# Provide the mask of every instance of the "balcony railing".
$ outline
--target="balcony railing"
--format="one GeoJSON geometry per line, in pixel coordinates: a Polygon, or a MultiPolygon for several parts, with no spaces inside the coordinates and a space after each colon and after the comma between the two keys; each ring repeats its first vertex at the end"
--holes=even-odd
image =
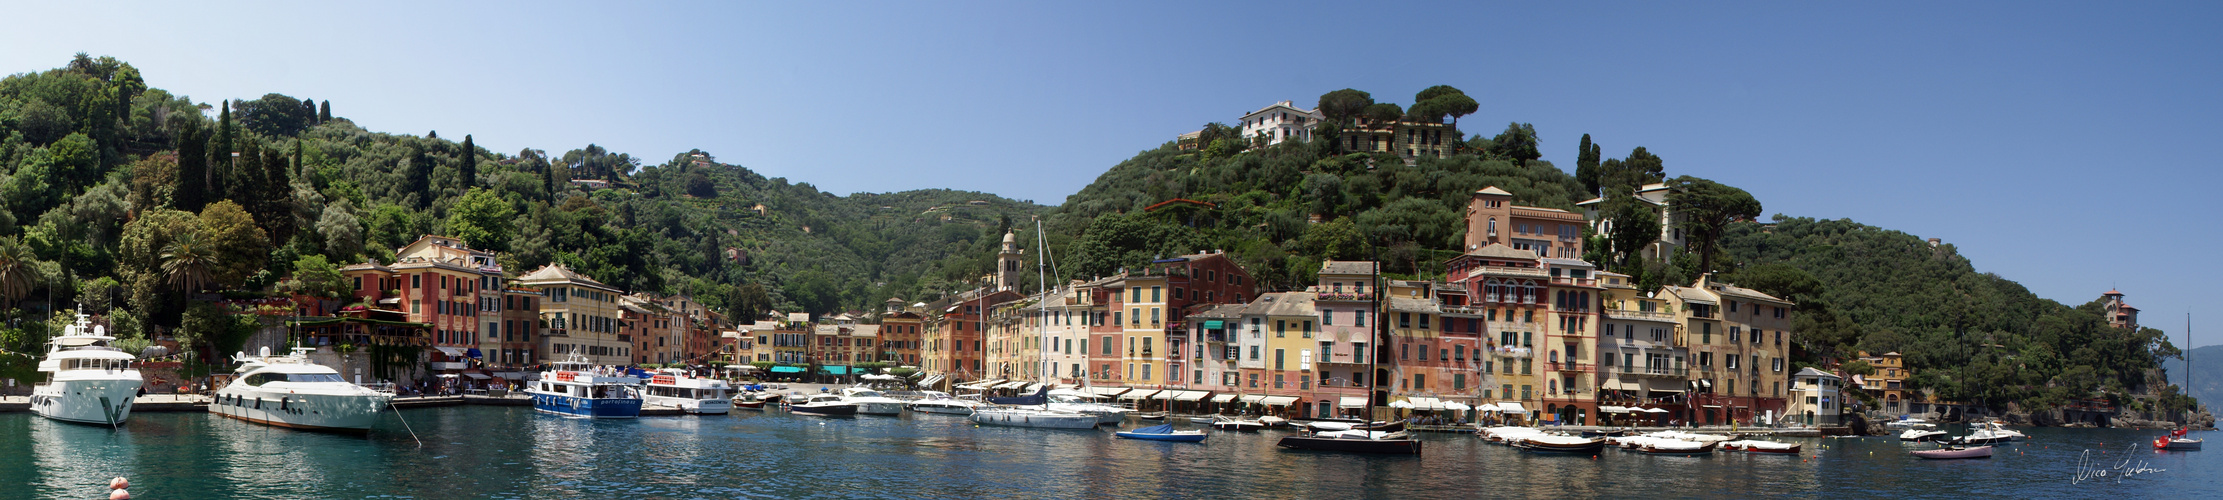
{"type": "Polygon", "coordinates": [[[1528,358],[1533,357],[1533,352],[1531,348],[1517,347],[1494,347],[1489,350],[1492,355],[1509,358],[1528,358]]]}
{"type": "Polygon", "coordinates": [[[1342,300],[1346,301],[1359,300],[1365,300],[1369,298],[1366,294],[1362,294],[1350,292],[1323,292],[1318,294],[1318,300],[1342,300]]]}
{"type": "Polygon", "coordinates": [[[1166,331],[1171,332],[1186,332],[1186,325],[1185,321],[1174,321],[1166,323],[1166,331]]]}
{"type": "Polygon", "coordinates": [[[1551,281],[1556,284],[1583,286],[1596,286],[1597,279],[1592,278],[1583,278],[1579,279],[1570,277],[1553,277],[1551,281]]]}
{"type": "Polygon", "coordinates": [[[1586,363],[1572,362],[1550,362],[1547,369],[1551,371],[1563,371],[1586,372],[1594,371],[1594,365],[1586,363]]]}
{"type": "Polygon", "coordinates": [[[1446,314],[1452,314],[1480,316],[1486,314],[1484,309],[1476,306],[1466,305],[1468,306],[1440,306],[1441,311],[1446,314]]]}
{"type": "Polygon", "coordinates": [[[1222,343],[1227,342],[1224,333],[1208,333],[1204,336],[1207,342],[1213,342],[1222,343]]]}
{"type": "Polygon", "coordinates": [[[1649,367],[1643,366],[1631,366],[1623,365],[1614,367],[1611,372],[1622,375],[1655,376],[1678,378],[1688,378],[1688,368],[1680,368],[1653,366],[1649,367]]]}

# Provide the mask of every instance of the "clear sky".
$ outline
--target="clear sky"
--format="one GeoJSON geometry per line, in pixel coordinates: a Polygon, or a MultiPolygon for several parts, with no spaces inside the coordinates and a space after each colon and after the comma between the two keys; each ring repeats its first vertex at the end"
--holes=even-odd
{"type": "Polygon", "coordinates": [[[1349,87],[1404,106],[1425,86],[1453,84],[1482,103],[1461,125],[1470,134],[1495,135],[1509,120],[1535,124],[1547,159],[1571,170],[1578,137],[1591,133],[1611,158],[1641,145],[1664,158],[1669,174],[1705,177],[1748,189],[1774,214],[1848,219],[1953,243],[1983,270],[2019,281],[2043,297],[2078,305],[2116,287],[2180,345],[2187,311],[2207,338],[2223,340],[2223,316],[2198,291],[2223,279],[2223,262],[2201,258],[2220,247],[2217,142],[2223,134],[2223,2],[1987,3],[1591,3],[999,2],[387,3],[360,5],[155,2],[95,7],[76,2],[4,2],[0,7],[0,73],[61,67],[76,51],[117,57],[140,67],[150,84],[206,102],[274,93],[332,101],[334,113],[375,131],[474,138],[490,150],[544,149],[556,153],[594,143],[656,163],[698,147],[725,161],[837,193],[953,187],[1055,205],[1117,162],[1183,133],[1285,99],[1308,107],[1324,92],[1349,87]]]}

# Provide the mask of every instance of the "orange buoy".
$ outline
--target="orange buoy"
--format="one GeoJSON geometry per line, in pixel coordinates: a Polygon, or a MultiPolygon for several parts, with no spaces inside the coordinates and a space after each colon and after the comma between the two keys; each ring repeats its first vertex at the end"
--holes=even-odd
{"type": "Polygon", "coordinates": [[[130,487],[127,479],[123,477],[114,477],[109,484],[110,489],[124,489],[130,487]]]}
{"type": "Polygon", "coordinates": [[[114,489],[108,497],[111,500],[129,500],[131,497],[127,490],[123,489],[114,489]]]}

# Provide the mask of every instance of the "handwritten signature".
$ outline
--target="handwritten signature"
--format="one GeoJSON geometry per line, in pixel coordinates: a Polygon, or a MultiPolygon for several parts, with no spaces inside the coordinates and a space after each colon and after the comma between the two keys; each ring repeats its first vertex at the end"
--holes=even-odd
{"type": "Polygon", "coordinates": [[[2111,479],[2118,484],[2124,479],[2137,475],[2166,472],[2165,469],[2148,467],[2142,460],[2133,465],[2131,457],[2139,451],[2140,445],[2132,445],[2125,455],[2123,460],[2110,466],[2104,462],[2095,463],[2090,455],[2089,448],[2083,451],[2071,484],[2079,484],[2089,481],[2096,482],[2111,479]]]}

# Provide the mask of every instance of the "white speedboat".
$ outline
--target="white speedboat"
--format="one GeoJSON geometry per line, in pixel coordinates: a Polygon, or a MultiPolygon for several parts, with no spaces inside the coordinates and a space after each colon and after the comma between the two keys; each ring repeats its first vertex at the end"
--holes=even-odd
{"type": "Polygon", "coordinates": [[[1050,410],[1045,410],[1005,407],[984,407],[976,410],[971,417],[974,422],[985,425],[1044,428],[1077,429],[1092,429],[1099,425],[1099,420],[1096,415],[1050,410]]]}
{"type": "Polygon", "coordinates": [[[854,416],[858,411],[857,405],[844,400],[840,395],[826,394],[810,395],[804,402],[792,404],[789,408],[790,413],[824,416],[854,416]]]}
{"type": "Polygon", "coordinates": [[[971,415],[975,409],[986,406],[979,400],[979,396],[970,394],[953,398],[944,393],[938,396],[909,403],[905,406],[912,412],[951,415],[971,415]]]}
{"type": "Polygon", "coordinates": [[[104,327],[91,325],[88,314],[79,313],[75,323],[65,327],[63,335],[53,338],[46,358],[38,364],[38,371],[49,373],[49,381],[35,385],[30,401],[31,410],[44,417],[61,421],[115,426],[127,420],[135,395],[143,385],[143,379],[136,367],[135,356],[108,345],[115,338],[105,335],[104,327]]]}
{"type": "Polygon", "coordinates": [[[856,413],[871,415],[900,415],[905,407],[905,402],[886,397],[876,390],[864,387],[849,387],[841,390],[842,400],[856,406],[856,413]]]}
{"type": "Polygon", "coordinates": [[[1937,429],[1935,425],[1926,423],[1921,423],[1907,427],[1899,436],[1900,441],[1919,442],[1944,440],[1947,433],[1937,429]]]}
{"type": "Polygon", "coordinates": [[[727,382],[713,378],[690,377],[683,374],[659,374],[651,377],[644,388],[643,401],[648,404],[676,407],[687,413],[700,414],[728,414],[735,406],[729,398],[731,387],[727,382]]]}
{"type": "Polygon", "coordinates": [[[553,363],[550,370],[542,372],[540,380],[529,383],[525,392],[531,396],[536,410],[561,416],[581,418],[638,418],[642,403],[638,378],[620,374],[613,370],[594,366],[577,353],[572,353],[566,360],[553,363]]]}
{"type": "Polygon", "coordinates": [[[289,356],[271,356],[266,346],[255,357],[236,353],[234,359],[241,364],[233,381],[217,391],[215,399],[207,407],[211,413],[255,423],[298,429],[352,432],[367,432],[373,425],[382,410],[389,407],[394,394],[366,388],[344,380],[336,370],[310,361],[306,355],[312,348],[295,347],[289,356]]]}
{"type": "Polygon", "coordinates": [[[1909,429],[1924,426],[1934,426],[1923,419],[1915,418],[1905,418],[1907,419],[1896,420],[1886,423],[1885,426],[1892,429],[1909,429]]]}
{"type": "Polygon", "coordinates": [[[2004,429],[1998,421],[1988,421],[1973,424],[1971,432],[1967,435],[1951,440],[1954,444],[1969,445],[1982,445],[2008,443],[2017,439],[2022,439],[2026,437],[2018,431],[2004,429]]]}

